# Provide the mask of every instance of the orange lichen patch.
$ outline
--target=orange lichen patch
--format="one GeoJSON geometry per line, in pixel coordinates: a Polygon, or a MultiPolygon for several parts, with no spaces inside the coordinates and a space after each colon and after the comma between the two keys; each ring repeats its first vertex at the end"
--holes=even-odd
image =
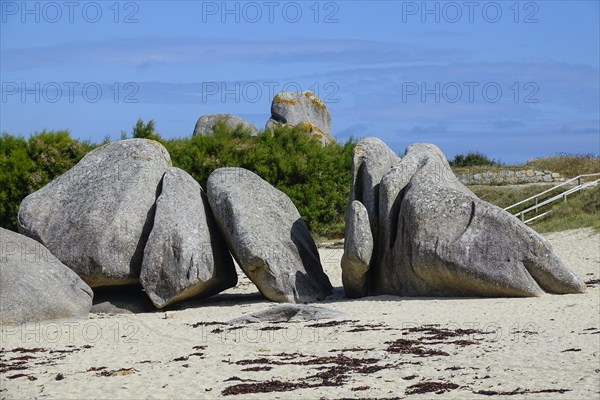
{"type": "Polygon", "coordinates": [[[333,143],[334,141],[332,137],[330,135],[326,134],[319,130],[317,130],[311,132],[311,136],[316,138],[320,140],[325,139],[330,143],[333,143]]]}
{"type": "Polygon", "coordinates": [[[300,121],[296,126],[301,129],[304,130],[311,132],[315,130],[317,130],[319,129],[310,123],[311,122],[305,121],[300,121]]]}
{"type": "Polygon", "coordinates": [[[274,99],[274,102],[279,103],[287,104],[290,105],[297,104],[297,101],[292,99],[285,99],[281,94],[277,94],[274,99]]]}
{"type": "Polygon", "coordinates": [[[357,156],[362,156],[363,152],[362,145],[362,141],[359,141],[355,147],[354,150],[354,154],[357,156]]]}
{"type": "Polygon", "coordinates": [[[313,132],[317,132],[321,134],[322,135],[326,135],[321,129],[315,126],[313,126],[313,132]]]}
{"type": "Polygon", "coordinates": [[[305,96],[312,101],[313,104],[319,108],[324,111],[328,110],[327,109],[324,103],[317,97],[312,93],[308,91],[306,93],[305,91],[305,96]]]}
{"type": "Polygon", "coordinates": [[[329,135],[325,133],[319,128],[305,121],[302,121],[298,126],[309,131],[310,131],[311,136],[321,140],[324,138],[330,143],[334,142],[333,138],[329,135]]]}
{"type": "Polygon", "coordinates": [[[323,132],[321,129],[307,121],[302,121],[295,125],[297,127],[305,131],[311,135],[311,136],[321,140],[325,137],[329,143],[333,143],[334,142],[333,138],[329,135],[323,132]]]}

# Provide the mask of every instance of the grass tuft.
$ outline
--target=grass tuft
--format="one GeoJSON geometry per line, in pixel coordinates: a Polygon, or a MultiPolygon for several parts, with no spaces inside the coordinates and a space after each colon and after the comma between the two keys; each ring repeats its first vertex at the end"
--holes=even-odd
{"type": "Polygon", "coordinates": [[[583,174],[600,173],[600,156],[591,154],[577,155],[563,153],[555,156],[551,156],[534,159],[528,161],[523,164],[524,169],[530,169],[555,172],[561,174],[562,177],[567,178],[571,178],[583,174]]]}

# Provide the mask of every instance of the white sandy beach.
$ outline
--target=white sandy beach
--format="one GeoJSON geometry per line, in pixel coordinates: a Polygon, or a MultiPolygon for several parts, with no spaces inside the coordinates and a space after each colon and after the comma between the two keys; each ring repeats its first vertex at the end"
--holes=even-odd
{"type": "MultiPolygon", "coordinates": [[[[241,328],[218,324],[247,313],[272,307],[241,272],[238,286],[210,299],[194,302],[192,306],[175,311],[111,315],[91,314],[88,320],[2,328],[0,360],[0,398],[80,399],[84,398],[139,399],[188,398],[325,399],[352,398],[466,398],[591,399],[600,397],[600,284],[590,287],[584,295],[548,295],[538,298],[404,298],[384,296],[352,300],[343,299],[339,262],[343,250],[320,249],[322,263],[336,290],[333,300],[317,304],[348,315],[336,320],[247,325],[241,328]]],[[[573,230],[547,235],[559,257],[585,281],[600,279],[600,235],[588,230],[573,230]]]]}

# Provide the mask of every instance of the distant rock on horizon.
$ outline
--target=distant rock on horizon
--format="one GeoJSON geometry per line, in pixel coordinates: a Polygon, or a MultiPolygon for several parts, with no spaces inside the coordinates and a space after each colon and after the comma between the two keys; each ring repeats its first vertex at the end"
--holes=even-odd
{"type": "Polygon", "coordinates": [[[310,135],[318,139],[321,144],[325,145],[335,142],[330,134],[331,116],[325,104],[319,98],[309,91],[299,92],[284,91],[277,94],[272,101],[271,110],[271,116],[265,126],[265,130],[272,130],[278,126],[298,126],[310,132],[310,135]]]}
{"type": "Polygon", "coordinates": [[[205,135],[209,136],[214,134],[214,126],[219,122],[224,123],[227,128],[234,130],[239,126],[251,132],[252,136],[254,136],[258,133],[258,129],[253,125],[239,117],[229,114],[207,114],[201,116],[198,120],[193,131],[193,135],[205,135]]]}

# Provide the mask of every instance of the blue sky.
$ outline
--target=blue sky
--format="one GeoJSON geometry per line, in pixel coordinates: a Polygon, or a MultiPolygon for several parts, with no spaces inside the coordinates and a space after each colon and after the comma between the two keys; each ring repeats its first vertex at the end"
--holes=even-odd
{"type": "Polygon", "coordinates": [[[315,91],[326,103],[332,115],[332,134],[338,141],[353,137],[379,136],[399,153],[412,142],[436,143],[449,157],[472,149],[509,163],[561,152],[600,154],[600,9],[598,1],[416,1],[217,1],[27,2],[2,0],[0,37],[1,131],[25,135],[44,129],[68,129],[78,138],[99,142],[107,135],[116,140],[122,131],[129,132],[138,118],[155,120],[158,131],[165,137],[189,137],[200,114],[229,112],[242,117],[262,128],[269,117],[272,94],[282,89],[315,91]]]}

